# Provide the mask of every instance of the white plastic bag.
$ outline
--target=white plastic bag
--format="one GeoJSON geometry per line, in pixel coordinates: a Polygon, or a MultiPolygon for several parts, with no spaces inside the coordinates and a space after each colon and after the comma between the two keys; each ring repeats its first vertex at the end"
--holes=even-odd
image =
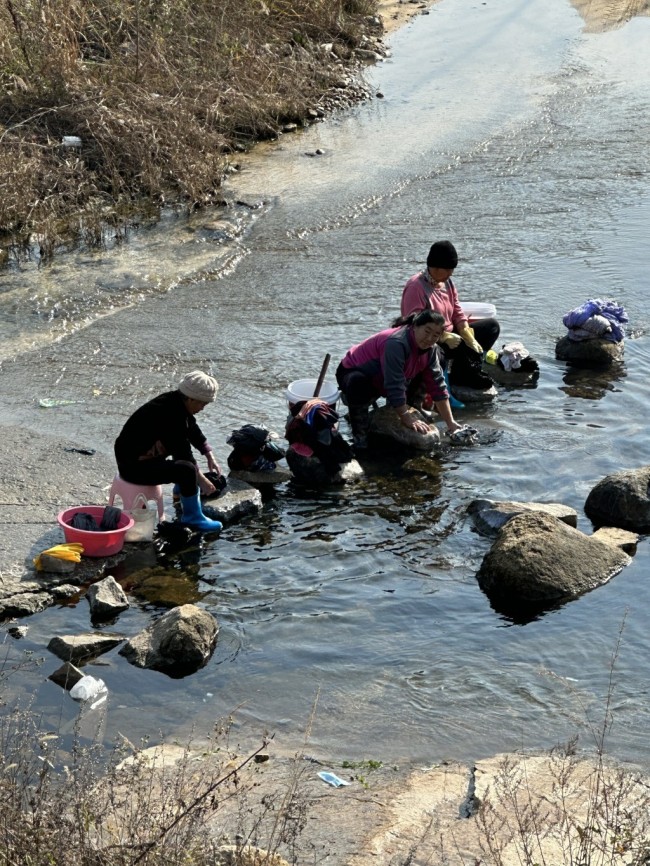
{"type": "Polygon", "coordinates": [[[70,695],[73,699],[81,702],[92,701],[91,710],[105,701],[108,693],[107,688],[103,680],[89,675],[84,675],[70,690],[70,695]]]}
{"type": "Polygon", "coordinates": [[[150,508],[148,502],[143,494],[139,493],[134,501],[131,510],[127,512],[134,521],[134,525],[125,533],[125,542],[141,542],[152,541],[156,522],[156,511],[150,508]]]}

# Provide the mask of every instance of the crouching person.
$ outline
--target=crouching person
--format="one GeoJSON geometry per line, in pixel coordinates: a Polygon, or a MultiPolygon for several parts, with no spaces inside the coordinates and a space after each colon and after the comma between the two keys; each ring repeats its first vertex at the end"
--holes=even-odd
{"type": "Polygon", "coordinates": [[[409,412],[409,401],[407,393],[422,382],[426,392],[432,395],[434,405],[450,433],[462,427],[454,420],[449,403],[449,396],[440,364],[436,345],[444,332],[444,316],[432,310],[423,310],[404,319],[401,325],[378,333],[349,349],[336,370],[337,382],[347,402],[355,450],[367,449],[367,435],[369,427],[369,407],[380,396],[386,397],[388,404],[393,407],[402,425],[424,435],[429,431],[429,425],[409,412]]]}
{"type": "Polygon", "coordinates": [[[114,448],[119,474],[128,483],[144,485],[173,484],[178,486],[182,511],[181,523],[201,531],[220,531],[223,523],[208,518],[203,514],[200,495],[214,493],[214,485],[200,470],[193,455],[193,447],[207,458],[208,472],[220,473],[211,448],[194,417],[215,399],[218,389],[218,381],[198,369],[186,375],[175,390],[158,395],[135,411],[126,422],[115,442],[114,448]]]}

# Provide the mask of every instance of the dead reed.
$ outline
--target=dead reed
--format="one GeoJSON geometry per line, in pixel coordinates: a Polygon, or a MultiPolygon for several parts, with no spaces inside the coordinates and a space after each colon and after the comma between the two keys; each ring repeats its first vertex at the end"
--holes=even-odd
{"type": "Polygon", "coordinates": [[[275,136],[285,122],[301,122],[321,97],[341,83],[341,73],[376,7],[376,0],[172,0],[3,0],[0,4],[0,239],[37,235],[46,254],[67,238],[101,241],[101,222],[119,222],[141,201],[179,203],[192,207],[217,201],[226,157],[236,148],[261,138],[275,136]],[[64,146],[64,137],[78,137],[82,145],[64,146]]]}

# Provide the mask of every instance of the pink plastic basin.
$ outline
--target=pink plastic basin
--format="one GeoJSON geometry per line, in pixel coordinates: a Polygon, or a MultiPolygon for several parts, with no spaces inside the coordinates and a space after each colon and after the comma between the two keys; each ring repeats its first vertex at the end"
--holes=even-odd
{"type": "Polygon", "coordinates": [[[74,528],[67,523],[76,513],[83,512],[91,515],[99,525],[104,514],[105,506],[91,506],[78,506],[61,511],[58,515],[57,520],[63,529],[66,542],[74,542],[82,544],[84,555],[90,557],[106,557],[117,553],[122,550],[126,533],[134,524],[133,519],[126,513],[122,512],[116,529],[109,531],[94,532],[74,528]]]}

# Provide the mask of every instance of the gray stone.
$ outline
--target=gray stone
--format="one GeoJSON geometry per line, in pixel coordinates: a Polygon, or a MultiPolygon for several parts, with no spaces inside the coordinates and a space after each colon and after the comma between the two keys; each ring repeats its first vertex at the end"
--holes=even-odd
{"type": "Polygon", "coordinates": [[[474,403],[488,403],[494,400],[498,394],[497,388],[493,385],[489,388],[483,390],[470,388],[460,385],[452,385],[452,391],[453,395],[456,399],[465,404],[474,403]]]}
{"type": "Polygon", "coordinates": [[[589,494],[585,503],[585,513],[596,526],[611,526],[645,534],[650,532],[650,466],[646,465],[637,469],[625,470],[607,476],[595,485],[589,494]]]}
{"type": "Polygon", "coordinates": [[[79,586],[77,586],[70,584],[62,584],[52,587],[50,591],[53,597],[58,601],[67,599],[79,594],[80,590],[79,586]]]}
{"type": "Polygon", "coordinates": [[[599,338],[581,341],[574,341],[565,336],[557,342],[555,351],[556,359],[566,361],[569,365],[588,367],[607,367],[614,363],[623,359],[624,353],[624,340],[618,343],[599,338]]]}
{"type": "Polygon", "coordinates": [[[90,607],[91,614],[93,618],[111,617],[124,610],[128,609],[130,605],[123,589],[117,582],[111,574],[105,578],[90,586],[86,594],[90,607]]]}
{"type": "Polygon", "coordinates": [[[258,489],[242,480],[233,476],[231,472],[228,478],[228,483],[224,490],[219,496],[212,498],[206,498],[202,500],[204,511],[211,519],[217,519],[226,524],[230,524],[242,518],[259,512],[263,505],[262,497],[258,489]]]}
{"type": "Polygon", "coordinates": [[[124,641],[124,637],[116,635],[111,635],[96,633],[83,633],[85,634],[60,636],[53,637],[48,644],[48,649],[64,661],[76,662],[94,658],[110,650],[124,641]]]}
{"type": "Polygon", "coordinates": [[[288,482],[291,478],[291,471],[278,467],[274,468],[276,469],[264,471],[231,470],[228,477],[244,482],[254,487],[258,487],[262,485],[273,485],[288,482]]]}
{"type": "Polygon", "coordinates": [[[488,499],[478,499],[471,501],[467,508],[468,513],[472,515],[474,525],[481,534],[491,537],[496,537],[500,529],[515,515],[523,513],[535,512],[548,514],[575,528],[578,521],[578,514],[574,509],[559,503],[547,503],[504,501],[496,501],[488,499]]]}
{"type": "Polygon", "coordinates": [[[84,677],[84,673],[75,666],[69,662],[65,662],[62,666],[49,675],[48,679],[65,689],[69,690],[80,680],[84,677]]]}
{"type": "Polygon", "coordinates": [[[539,604],[574,597],[605,583],[631,561],[626,553],[592,538],[547,514],[532,512],[513,516],[501,530],[491,549],[484,558],[477,576],[481,587],[491,599],[509,606],[516,602],[539,604]]]}
{"type": "Polygon", "coordinates": [[[21,639],[27,635],[28,631],[28,626],[11,626],[7,629],[7,633],[12,637],[17,640],[21,639]]]}
{"type": "Polygon", "coordinates": [[[440,444],[440,433],[435,425],[430,422],[414,408],[409,408],[410,413],[416,418],[429,424],[429,432],[425,434],[419,433],[404,426],[401,422],[393,408],[389,406],[382,406],[373,411],[370,415],[370,428],[369,433],[371,437],[386,437],[408,448],[413,448],[420,451],[431,451],[440,444]]]}
{"type": "Polygon", "coordinates": [[[207,663],[215,647],[218,631],[217,622],[210,613],[191,604],[186,604],[172,609],[139,634],[129,640],[119,652],[131,663],[137,667],[154,669],[175,677],[184,676],[195,671],[207,663]]]}
{"type": "Polygon", "coordinates": [[[296,481],[309,487],[326,487],[333,484],[350,484],[363,478],[363,470],[359,461],[353,458],[342,464],[340,469],[332,476],[317,457],[307,457],[290,448],[287,452],[287,460],[296,481]]]}
{"type": "Polygon", "coordinates": [[[539,377],[539,367],[533,368],[529,366],[522,368],[507,371],[498,364],[492,364],[484,363],[482,367],[482,371],[491,378],[494,382],[503,387],[510,388],[520,387],[528,385],[536,381],[539,377]]]}
{"type": "Polygon", "coordinates": [[[77,563],[74,561],[63,559],[49,554],[45,553],[40,554],[40,563],[42,571],[50,573],[69,574],[74,572],[77,563]]]}
{"type": "Polygon", "coordinates": [[[630,555],[635,555],[639,538],[638,534],[623,529],[612,527],[602,527],[593,533],[592,538],[596,539],[605,543],[619,548],[630,555]]]}
{"type": "Polygon", "coordinates": [[[0,599],[0,618],[7,618],[30,615],[45,609],[53,602],[53,596],[48,592],[42,591],[40,592],[22,592],[7,596],[0,599]]]}

